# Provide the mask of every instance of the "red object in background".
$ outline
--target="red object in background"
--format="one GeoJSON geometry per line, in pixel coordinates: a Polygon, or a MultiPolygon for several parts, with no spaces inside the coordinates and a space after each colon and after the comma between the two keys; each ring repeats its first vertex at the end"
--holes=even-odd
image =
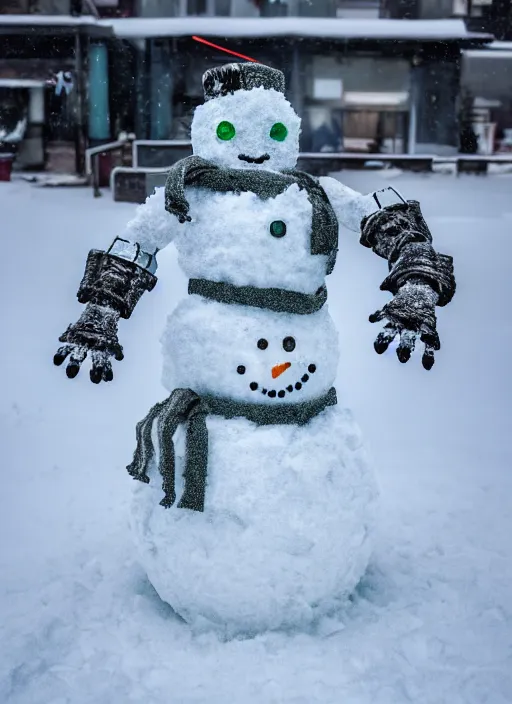
{"type": "Polygon", "coordinates": [[[98,182],[99,187],[108,187],[110,184],[110,177],[112,169],[112,152],[105,152],[98,155],[98,182]]]}
{"type": "Polygon", "coordinates": [[[227,49],[195,35],[192,35],[192,39],[196,41],[204,44],[226,53],[230,54],[248,61],[259,63],[257,60],[242,54],[229,49],[227,49]]]}
{"type": "Polygon", "coordinates": [[[10,181],[11,179],[12,167],[14,159],[14,154],[0,154],[0,181],[10,181]]]}

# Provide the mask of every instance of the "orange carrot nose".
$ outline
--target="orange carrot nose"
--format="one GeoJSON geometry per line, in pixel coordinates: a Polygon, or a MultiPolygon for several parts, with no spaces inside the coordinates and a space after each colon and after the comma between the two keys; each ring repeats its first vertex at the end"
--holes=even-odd
{"type": "Polygon", "coordinates": [[[285,363],[279,364],[273,367],[272,370],[272,378],[276,378],[286,371],[291,365],[290,361],[285,363]]]}

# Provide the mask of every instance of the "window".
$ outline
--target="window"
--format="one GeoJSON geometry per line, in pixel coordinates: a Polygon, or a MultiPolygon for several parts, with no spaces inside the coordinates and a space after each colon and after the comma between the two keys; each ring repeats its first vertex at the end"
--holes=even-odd
{"type": "Polygon", "coordinates": [[[468,12],[468,4],[467,0],[453,0],[452,12],[453,16],[458,17],[465,17],[468,12]]]}
{"type": "Polygon", "coordinates": [[[181,0],[179,7],[180,7],[180,16],[231,16],[231,0],[181,0]]]}
{"type": "Polygon", "coordinates": [[[231,0],[215,0],[214,11],[215,16],[231,16],[231,0]]]}
{"type": "Polygon", "coordinates": [[[207,0],[187,0],[186,9],[186,15],[207,15],[207,0]]]}
{"type": "Polygon", "coordinates": [[[26,14],[29,9],[29,4],[28,0],[3,0],[3,2],[0,2],[0,14],[26,14]]]}

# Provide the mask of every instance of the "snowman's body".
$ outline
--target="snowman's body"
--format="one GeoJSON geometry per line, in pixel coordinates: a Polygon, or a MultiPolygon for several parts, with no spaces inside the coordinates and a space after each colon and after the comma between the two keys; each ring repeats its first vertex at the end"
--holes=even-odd
{"type": "MultiPolygon", "coordinates": [[[[248,634],[276,628],[310,625],[313,620],[335,608],[355,587],[368,564],[375,513],[375,484],[365,461],[358,431],[349,413],[336,406],[325,411],[305,427],[283,426],[257,426],[245,419],[208,418],[209,445],[208,476],[205,509],[203,513],[178,509],[174,506],[166,510],[159,505],[162,494],[157,469],[150,472],[150,485],[133,482],[132,526],[138,555],[154,588],[186,621],[195,626],[211,626],[223,632],[248,634]]],[[[181,478],[183,446],[177,439],[177,476],[181,478]]],[[[177,481],[177,494],[182,490],[182,481],[177,481]]]]}
{"type": "MultiPolygon", "coordinates": [[[[305,425],[258,425],[244,418],[207,417],[208,437],[208,474],[204,513],[173,508],[164,511],[159,503],[163,495],[156,465],[151,466],[149,486],[135,481],[132,520],[139,555],[156,590],[188,623],[212,625],[234,634],[308,623],[331,609],[354,588],[368,562],[377,494],[373,475],[366,462],[360,433],[349,412],[337,405],[328,407],[305,425]]],[[[168,388],[192,388],[198,393],[265,405],[301,403],[326,394],[335,378],[338,357],[337,334],[326,308],[310,316],[275,314],[207,301],[192,295],[171,314],[164,337],[164,382],[168,388]],[[291,365],[274,379],[271,371],[284,362],[291,365]],[[293,338],[296,347],[290,352],[283,350],[283,340],[293,338]]],[[[184,432],[176,440],[176,496],[183,494],[184,432]]]]}
{"type": "Polygon", "coordinates": [[[274,287],[313,294],[324,282],[327,257],[322,255],[312,256],[309,251],[312,216],[312,208],[305,191],[294,185],[280,195],[264,201],[253,193],[209,193],[201,189],[187,188],[186,195],[195,216],[191,222],[184,224],[174,240],[178,253],[180,267],[191,278],[203,278],[226,282],[240,286],[250,285],[262,288],[274,287]],[[277,238],[270,235],[271,222],[286,222],[286,236],[277,238]]]}
{"type": "MultiPolygon", "coordinates": [[[[208,415],[208,470],[203,512],[161,507],[162,489],[155,462],[149,470],[150,485],[134,482],[132,522],[139,557],[159,595],[190,623],[208,623],[231,632],[247,632],[303,624],[330,610],[356,586],[369,560],[376,493],[374,477],[365,460],[359,432],[349,412],[331,404],[304,425],[258,425],[246,419],[208,415]]],[[[193,295],[179,305],[169,318],[163,339],[164,383],[169,392],[179,388],[261,407],[304,403],[325,397],[335,380],[338,357],[337,333],[326,307],[306,315],[217,302],[193,295]]],[[[312,295],[324,284],[328,256],[310,253],[313,210],[307,192],[294,184],[275,197],[261,198],[252,192],[224,193],[189,187],[184,192],[190,206],[191,222],[181,223],[164,211],[164,189],[157,189],[129,224],[114,254],[130,258],[130,246],[150,253],[175,241],[181,267],[190,278],[226,283],[236,287],[273,288],[312,295]]],[[[283,171],[294,167],[297,158],[300,121],[281,92],[259,87],[212,99],[196,109],[191,131],[194,153],[222,167],[283,171]],[[215,138],[214,125],[237,124],[236,139],[215,138]],[[267,134],[286,121],[289,139],[272,143],[267,134]]],[[[362,217],[380,207],[378,198],[355,193],[332,178],[320,179],[340,222],[357,231],[362,217]]],[[[181,496],[184,447],[176,438],[176,495],[181,496]]],[[[155,438],[156,462],[161,451],[155,438]]]]}

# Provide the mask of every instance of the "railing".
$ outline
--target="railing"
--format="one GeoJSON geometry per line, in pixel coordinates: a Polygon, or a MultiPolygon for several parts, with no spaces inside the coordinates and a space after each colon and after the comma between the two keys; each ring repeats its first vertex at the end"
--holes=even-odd
{"type": "Polygon", "coordinates": [[[135,139],[132,144],[132,166],[135,168],[159,168],[168,167],[177,160],[192,153],[192,146],[190,140],[151,140],[135,139]]]}
{"type": "MultiPolygon", "coordinates": [[[[164,185],[169,167],[178,160],[193,152],[189,141],[163,140],[120,140],[87,150],[86,160],[88,173],[93,175],[94,196],[100,196],[98,159],[101,153],[129,146],[132,150],[132,166],[117,166],[112,169],[110,175],[110,186],[114,200],[139,203],[152,193],[155,187],[164,185]]],[[[371,153],[311,153],[303,152],[299,154],[298,168],[316,176],[321,176],[347,169],[369,169],[392,165],[405,171],[430,172],[440,167],[448,167],[456,174],[470,173],[477,174],[488,173],[490,165],[512,166],[512,154],[476,155],[455,154],[448,156],[441,156],[430,154],[393,154],[371,153]]]]}
{"type": "Polygon", "coordinates": [[[93,189],[93,193],[94,197],[99,197],[102,195],[100,189],[100,174],[99,161],[100,155],[125,148],[127,144],[131,144],[134,139],[127,138],[99,145],[95,147],[88,148],[85,153],[85,166],[87,178],[90,178],[93,189]]]}

